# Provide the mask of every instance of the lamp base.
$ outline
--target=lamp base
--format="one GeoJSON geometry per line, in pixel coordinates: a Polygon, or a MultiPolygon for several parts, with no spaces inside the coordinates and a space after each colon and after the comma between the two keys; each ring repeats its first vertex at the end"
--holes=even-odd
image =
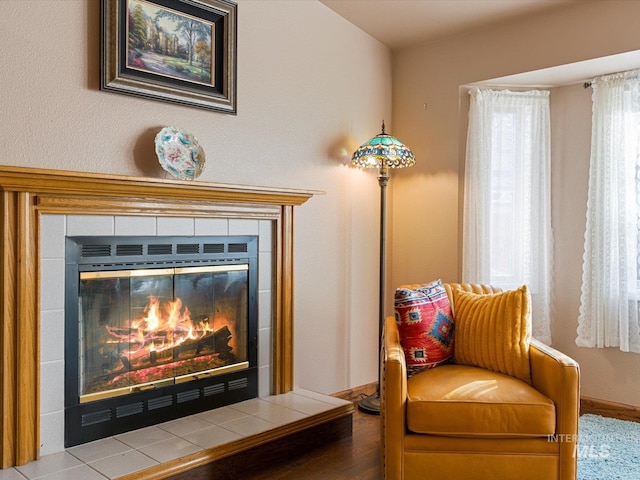
{"type": "Polygon", "coordinates": [[[380,398],[378,392],[375,393],[366,397],[359,401],[358,406],[359,410],[365,413],[373,415],[380,415],[380,398]]]}

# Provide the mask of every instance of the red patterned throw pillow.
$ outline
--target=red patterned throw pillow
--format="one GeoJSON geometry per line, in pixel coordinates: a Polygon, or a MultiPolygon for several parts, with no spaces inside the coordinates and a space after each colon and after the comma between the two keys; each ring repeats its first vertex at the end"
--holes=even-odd
{"type": "Polygon", "coordinates": [[[400,338],[404,351],[409,376],[424,370],[449,362],[453,358],[454,327],[453,317],[450,302],[441,280],[437,280],[414,289],[404,288],[398,288],[395,293],[395,316],[399,331],[400,338]]]}

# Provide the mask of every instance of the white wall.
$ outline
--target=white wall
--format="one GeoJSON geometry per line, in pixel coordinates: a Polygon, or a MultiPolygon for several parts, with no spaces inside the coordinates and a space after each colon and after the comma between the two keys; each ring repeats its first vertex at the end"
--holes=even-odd
{"type": "MultiPolygon", "coordinates": [[[[448,281],[460,281],[461,219],[468,97],[459,93],[461,85],[640,49],[640,2],[621,0],[603,2],[577,2],[549,13],[528,16],[521,20],[394,52],[393,65],[393,104],[394,134],[413,149],[419,163],[396,177],[393,190],[393,244],[390,285],[421,282],[440,277],[448,281]]],[[[638,405],[638,373],[640,369],[640,355],[610,351],[577,349],[574,344],[580,286],[580,277],[583,225],[586,208],[586,183],[581,183],[585,174],[583,132],[568,119],[560,128],[572,129],[565,139],[554,136],[553,193],[554,237],[556,242],[554,275],[556,288],[552,308],[552,329],[555,345],[573,355],[581,362],[583,395],[619,402],[638,405]]],[[[585,104],[570,107],[585,112],[585,104]]],[[[583,90],[573,95],[589,96],[583,90]]]]}
{"type": "Polygon", "coordinates": [[[238,0],[238,116],[228,115],[100,91],[100,2],[96,0],[1,0],[0,5],[0,31],[2,36],[0,86],[1,143],[0,164],[153,177],[165,176],[157,164],[153,146],[154,135],[164,126],[175,125],[194,133],[208,156],[202,181],[314,189],[326,191],[295,210],[295,385],[324,393],[331,393],[373,381],[377,375],[377,243],[369,240],[378,235],[377,183],[374,175],[343,166],[342,159],[379,130],[380,118],[391,118],[391,59],[389,50],[315,0],[238,0]]]}

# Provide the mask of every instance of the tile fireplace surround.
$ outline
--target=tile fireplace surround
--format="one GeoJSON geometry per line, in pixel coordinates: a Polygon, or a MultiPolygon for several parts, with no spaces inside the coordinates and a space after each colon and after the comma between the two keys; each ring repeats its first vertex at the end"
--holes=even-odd
{"type": "MultiPolygon", "coordinates": [[[[269,256],[272,269],[270,294],[271,324],[270,366],[264,369],[270,378],[261,377],[260,398],[249,402],[271,405],[293,396],[297,399],[312,396],[311,392],[293,392],[293,209],[320,192],[83,173],[14,167],[0,167],[0,189],[2,196],[2,268],[0,272],[2,291],[1,343],[2,357],[0,391],[2,402],[0,452],[2,468],[26,464],[39,456],[41,428],[40,410],[49,399],[41,402],[41,394],[51,389],[45,381],[41,391],[41,359],[40,342],[42,317],[46,312],[49,292],[40,292],[41,279],[50,275],[43,264],[52,225],[60,223],[57,219],[91,219],[98,223],[109,217],[108,222],[135,225],[155,225],[157,234],[161,234],[161,225],[193,225],[195,235],[196,225],[226,225],[228,230],[247,228],[258,230],[260,241],[270,240],[269,256]]],[[[298,427],[303,428],[347,414],[352,405],[338,405],[332,400],[313,398],[322,405],[330,404],[334,408],[281,425],[279,435],[298,427]]],[[[221,453],[207,448],[189,454],[189,468],[214,460],[221,453]]],[[[180,467],[168,462],[167,472],[155,467],[152,475],[134,478],[161,478],[168,473],[178,473],[180,467]]],[[[240,451],[255,443],[237,439],[229,444],[240,451]]],[[[0,479],[21,477],[5,477],[14,469],[0,470],[0,479]]],[[[270,436],[262,434],[263,442],[270,436]]]]}

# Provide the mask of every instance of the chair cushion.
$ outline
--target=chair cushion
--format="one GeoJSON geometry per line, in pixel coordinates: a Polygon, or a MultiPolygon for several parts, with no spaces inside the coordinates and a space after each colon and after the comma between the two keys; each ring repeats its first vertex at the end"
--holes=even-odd
{"type": "Polygon", "coordinates": [[[456,335],[454,351],[454,362],[460,364],[481,367],[518,378],[526,382],[531,383],[529,356],[529,348],[531,337],[531,303],[528,289],[525,284],[520,289],[491,294],[478,294],[466,292],[459,288],[453,289],[453,300],[455,312],[456,335]]]}
{"type": "Polygon", "coordinates": [[[395,293],[395,316],[401,343],[404,350],[408,377],[420,371],[450,362],[453,355],[453,342],[454,328],[450,300],[440,279],[430,283],[422,285],[417,288],[398,288],[395,293]]]}
{"type": "Polygon", "coordinates": [[[450,436],[515,438],[548,436],[555,433],[556,416],[554,403],[527,383],[512,377],[481,368],[461,365],[446,365],[441,367],[421,372],[410,378],[407,384],[407,419],[408,429],[415,433],[450,436]]]}

